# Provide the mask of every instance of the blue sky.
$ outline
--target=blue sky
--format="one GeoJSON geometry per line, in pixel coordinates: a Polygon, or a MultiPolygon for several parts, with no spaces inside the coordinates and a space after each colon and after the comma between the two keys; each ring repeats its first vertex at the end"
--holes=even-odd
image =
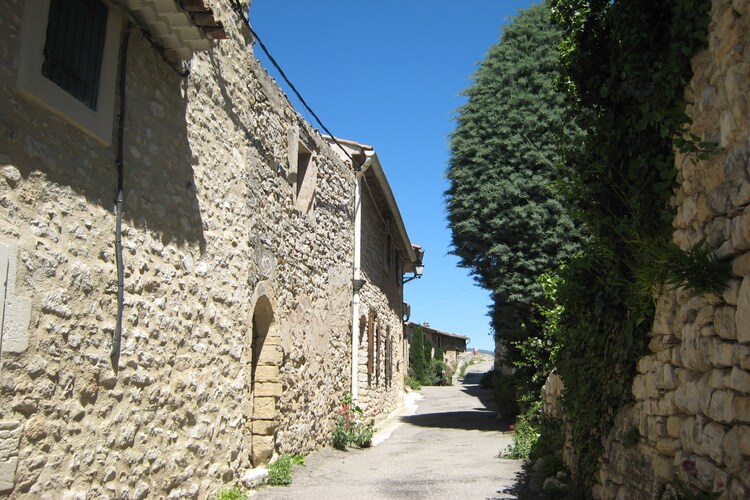
{"type": "MultiPolygon", "coordinates": [[[[443,194],[448,185],[445,177],[449,156],[448,138],[455,125],[456,110],[466,99],[458,94],[471,84],[471,77],[491,45],[497,42],[504,24],[521,9],[537,2],[528,0],[253,0],[250,9],[250,23],[298,90],[333,135],[374,146],[391,185],[412,242],[426,247],[424,278],[405,284],[405,299],[411,306],[413,322],[429,322],[431,327],[472,337],[469,346],[494,350],[488,316],[489,294],[475,285],[467,270],[457,267],[458,258],[450,254],[450,239],[443,194]]],[[[255,54],[284,89],[285,84],[268,63],[256,43],[255,54]]],[[[287,94],[308,121],[317,126],[287,89],[287,94]]]]}

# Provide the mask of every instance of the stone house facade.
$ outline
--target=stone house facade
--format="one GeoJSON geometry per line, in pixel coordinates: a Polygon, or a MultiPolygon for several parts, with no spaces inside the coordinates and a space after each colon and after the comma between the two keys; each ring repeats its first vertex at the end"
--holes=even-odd
{"type": "MultiPolygon", "coordinates": [[[[672,201],[677,209],[672,240],[686,250],[705,238],[719,257],[731,261],[732,279],[722,296],[696,295],[684,290],[675,290],[659,298],[648,354],[639,361],[632,388],[634,402],[618,414],[614,428],[605,443],[605,451],[600,460],[599,481],[593,491],[594,498],[609,499],[619,498],[640,499],[658,498],[678,472],[682,480],[705,492],[721,494],[719,498],[737,500],[750,498],[750,207],[750,63],[750,3],[746,0],[712,0],[708,48],[692,59],[694,77],[686,90],[692,133],[717,145],[716,153],[704,161],[679,154],[676,159],[679,186],[672,201]]],[[[544,390],[547,408],[553,412],[555,396],[562,390],[560,381],[553,378],[544,390]]]]}
{"type": "MultiPolygon", "coordinates": [[[[417,258],[405,228],[401,215],[377,154],[372,147],[352,141],[337,139],[352,159],[362,167],[358,175],[358,199],[355,203],[355,210],[360,216],[360,243],[355,243],[355,253],[360,254],[355,259],[355,274],[359,268],[359,274],[355,280],[355,318],[352,328],[357,339],[354,345],[357,371],[351,375],[357,382],[352,387],[352,393],[360,405],[370,414],[380,414],[394,409],[403,391],[403,380],[406,370],[402,347],[404,335],[403,326],[404,304],[403,299],[404,273],[414,272],[417,258]]],[[[342,160],[347,160],[344,151],[337,148],[342,160]]]]}
{"type": "MultiPolygon", "coordinates": [[[[340,401],[351,390],[355,172],[297,112],[253,56],[252,37],[229,0],[159,2],[148,0],[13,0],[4,4],[0,35],[0,261],[3,297],[0,372],[0,493],[13,498],[49,497],[199,498],[241,479],[243,471],[268,461],[274,453],[304,453],[327,443],[340,401]],[[79,22],[84,16],[101,39],[82,42],[101,51],[84,55],[83,86],[54,72],[66,61],[47,40],[66,36],[65,22],[79,22]],[[110,356],[115,334],[121,332],[121,348],[110,356]],[[64,29],[49,29],[52,18],[64,29]],[[121,186],[121,220],[117,200],[121,186]]],[[[400,334],[400,316],[395,316],[396,270],[368,269],[367,302],[383,320],[382,353],[400,334]]],[[[387,387],[381,371],[374,412],[392,407],[403,382],[396,354],[387,387]]]]}
{"type": "Polygon", "coordinates": [[[415,327],[421,328],[426,340],[432,345],[433,349],[438,348],[442,350],[444,360],[453,371],[457,367],[460,355],[466,351],[466,345],[470,337],[443,331],[432,328],[426,322],[421,325],[411,322],[406,322],[404,326],[404,337],[407,344],[407,353],[406,358],[408,361],[408,350],[415,327]]]}

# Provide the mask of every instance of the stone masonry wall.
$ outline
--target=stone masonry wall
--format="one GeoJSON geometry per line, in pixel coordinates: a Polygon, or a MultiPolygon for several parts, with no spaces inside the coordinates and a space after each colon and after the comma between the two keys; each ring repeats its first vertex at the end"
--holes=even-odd
{"type": "MultiPolygon", "coordinates": [[[[367,282],[361,290],[361,314],[367,319],[360,322],[361,329],[359,359],[359,379],[360,401],[362,407],[367,409],[367,414],[382,415],[394,409],[402,399],[404,368],[401,347],[403,336],[403,325],[401,311],[403,301],[401,279],[396,262],[395,247],[391,248],[391,266],[387,265],[386,255],[387,241],[387,229],[384,221],[366,187],[364,187],[362,199],[362,274],[367,282]],[[368,386],[368,347],[367,322],[372,314],[376,317],[376,323],[380,329],[379,341],[373,350],[373,364],[374,370],[368,386]],[[390,362],[391,378],[387,382],[386,367],[390,362]]],[[[373,335],[374,341],[378,341],[378,335],[373,335]]]]}
{"type": "Polygon", "coordinates": [[[733,278],[722,296],[695,296],[682,290],[660,297],[650,347],[651,353],[640,360],[633,388],[635,402],[618,416],[615,428],[606,444],[598,485],[594,491],[596,498],[657,499],[678,468],[681,479],[704,491],[723,491],[721,498],[746,499],[750,494],[750,207],[750,45],[750,3],[746,0],[713,0],[708,49],[693,58],[694,77],[686,93],[692,104],[687,111],[693,119],[692,133],[718,145],[718,152],[705,162],[681,154],[677,159],[679,187],[673,200],[678,210],[675,222],[674,241],[685,250],[705,238],[721,258],[731,259],[733,278]]]}
{"type": "Polygon", "coordinates": [[[12,498],[151,498],[204,498],[224,484],[238,481],[251,462],[253,422],[250,416],[266,410],[278,416],[265,430],[276,435],[276,452],[305,452],[328,442],[337,404],[349,388],[354,175],[298,115],[252,55],[248,39],[226,0],[209,2],[230,35],[210,51],[193,56],[190,76],[182,80],[137,31],[131,34],[126,82],[124,244],[125,294],[122,355],[116,372],[108,360],[116,312],[116,279],[113,202],[117,176],[114,146],[104,147],[71,124],[19,96],[14,85],[18,71],[23,1],[4,1],[0,35],[0,242],[17,248],[15,287],[8,293],[31,301],[25,348],[3,353],[0,381],[0,491],[12,498]],[[295,209],[289,138],[293,127],[316,154],[317,184],[315,206],[309,214],[295,209]],[[279,379],[266,382],[258,372],[254,392],[250,380],[254,310],[261,301],[272,309],[274,340],[263,346],[265,358],[277,366],[279,379]],[[263,409],[254,395],[275,403],[276,407],[263,409]]]}

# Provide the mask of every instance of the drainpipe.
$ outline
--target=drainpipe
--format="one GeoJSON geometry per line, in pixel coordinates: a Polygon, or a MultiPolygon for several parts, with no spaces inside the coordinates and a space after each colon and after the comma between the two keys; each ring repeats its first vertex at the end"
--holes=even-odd
{"type": "Polygon", "coordinates": [[[117,168],[117,190],[115,202],[116,223],[115,228],[115,247],[117,274],[117,309],[115,329],[113,335],[110,357],[114,371],[118,373],[121,348],[122,322],[124,303],[124,270],[122,246],[122,231],[124,162],[123,158],[125,116],[127,61],[128,47],[131,25],[128,21],[120,48],[119,105],[118,131],[116,160],[117,168]]]}
{"type": "Polygon", "coordinates": [[[366,158],[364,162],[356,173],[355,198],[354,241],[353,289],[353,297],[352,301],[353,309],[352,332],[352,344],[351,359],[352,363],[351,372],[351,388],[352,400],[356,403],[358,399],[359,392],[358,387],[359,347],[359,333],[360,327],[359,323],[360,311],[360,291],[365,282],[361,276],[361,260],[362,204],[362,191],[363,175],[367,168],[371,165],[373,152],[366,152],[366,158]]]}

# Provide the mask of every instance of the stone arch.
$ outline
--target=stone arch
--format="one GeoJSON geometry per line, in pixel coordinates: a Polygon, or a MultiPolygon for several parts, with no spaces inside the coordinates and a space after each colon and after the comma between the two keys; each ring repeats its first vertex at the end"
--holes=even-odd
{"type": "Polygon", "coordinates": [[[272,288],[265,282],[261,282],[256,287],[252,300],[252,314],[250,319],[251,331],[250,336],[249,377],[248,384],[251,403],[251,413],[249,417],[252,435],[250,458],[254,467],[269,462],[276,449],[276,436],[279,422],[278,413],[278,401],[282,391],[281,378],[281,366],[283,355],[275,312],[276,308],[272,288]]]}

